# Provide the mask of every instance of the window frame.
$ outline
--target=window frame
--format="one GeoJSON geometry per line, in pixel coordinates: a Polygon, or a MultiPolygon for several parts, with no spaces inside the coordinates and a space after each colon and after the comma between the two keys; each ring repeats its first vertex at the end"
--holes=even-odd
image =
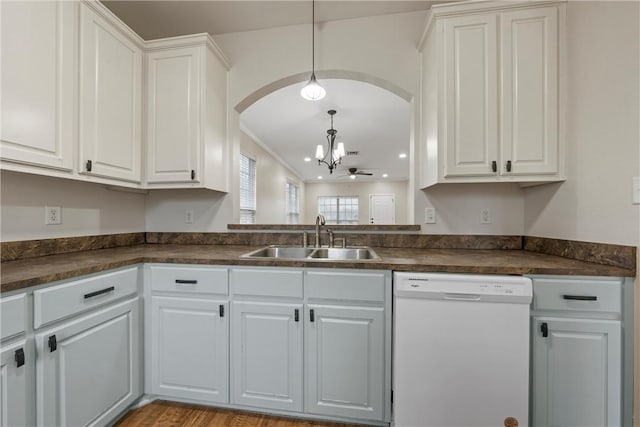
{"type": "Polygon", "coordinates": [[[333,224],[340,225],[345,224],[350,225],[359,224],[360,205],[359,200],[359,196],[355,195],[350,196],[317,196],[317,212],[325,217],[326,224],[333,224]],[[355,217],[356,218],[348,219],[341,218],[341,200],[345,203],[348,199],[351,203],[351,207],[356,206],[355,217]],[[335,218],[333,218],[333,214],[321,209],[321,200],[330,200],[335,199],[335,218]]]}

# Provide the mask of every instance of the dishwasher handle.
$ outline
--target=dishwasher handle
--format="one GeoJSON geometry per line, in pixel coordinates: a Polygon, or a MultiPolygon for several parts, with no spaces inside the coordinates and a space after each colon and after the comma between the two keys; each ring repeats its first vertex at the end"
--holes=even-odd
{"type": "Polygon", "coordinates": [[[479,301],[481,298],[481,296],[477,294],[457,293],[445,293],[444,295],[444,299],[446,300],[467,301],[479,301]]]}

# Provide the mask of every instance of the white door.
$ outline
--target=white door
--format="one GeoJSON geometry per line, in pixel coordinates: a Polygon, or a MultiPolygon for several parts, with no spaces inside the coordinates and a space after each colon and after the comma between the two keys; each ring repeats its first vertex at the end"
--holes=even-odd
{"type": "Polygon", "coordinates": [[[621,426],[621,325],[620,321],[535,317],[532,322],[533,350],[533,397],[532,420],[534,426],[621,426]]]}
{"type": "Polygon", "coordinates": [[[546,7],[506,12],[501,15],[501,42],[502,84],[501,158],[500,173],[505,174],[519,175],[524,174],[554,174],[558,171],[558,7],[546,7]]]}
{"type": "Polygon", "coordinates": [[[232,302],[232,403],[265,408],[299,412],[303,410],[302,393],[303,333],[302,304],[245,302],[232,302]]]}
{"type": "Polygon", "coordinates": [[[142,393],[140,382],[140,333],[138,298],[98,311],[36,334],[37,369],[36,376],[36,414],[38,426],[70,426],[105,425],[137,399],[142,393]]]}
{"type": "Polygon", "coordinates": [[[445,19],[443,25],[444,45],[444,68],[442,76],[444,80],[445,125],[446,139],[444,176],[481,176],[494,175],[493,162],[498,160],[498,148],[497,63],[497,14],[480,14],[445,19]]]}
{"type": "Polygon", "coordinates": [[[220,403],[228,403],[228,347],[229,329],[228,316],[228,301],[206,300],[187,298],[153,296],[151,307],[152,312],[150,361],[152,365],[151,372],[152,394],[220,403]]]}
{"type": "Polygon", "coordinates": [[[384,309],[380,307],[353,307],[314,305],[309,304],[307,308],[306,325],[306,410],[311,413],[383,421],[385,385],[384,378],[384,309]]]}
{"type": "Polygon", "coordinates": [[[75,66],[75,51],[77,2],[69,1],[1,1],[0,6],[1,69],[0,73],[2,97],[0,119],[0,157],[5,160],[66,170],[73,169],[74,132],[75,66]]]}
{"type": "Polygon", "coordinates": [[[141,182],[141,121],[142,51],[129,37],[86,4],[81,3],[80,26],[80,156],[80,172],[127,181],[141,182]]]}
{"type": "Polygon", "coordinates": [[[32,425],[33,399],[29,393],[29,383],[32,379],[31,374],[32,368],[35,364],[35,353],[32,347],[32,340],[28,346],[27,341],[23,340],[10,345],[3,345],[0,354],[0,426],[5,427],[32,425]]]}
{"type": "Polygon", "coordinates": [[[369,200],[370,220],[370,224],[395,224],[395,194],[371,194],[369,200]]]}
{"type": "Polygon", "coordinates": [[[199,103],[201,63],[202,48],[197,47],[187,47],[151,52],[147,54],[147,172],[147,183],[170,182],[199,182],[201,178],[196,166],[199,160],[199,103]]]}

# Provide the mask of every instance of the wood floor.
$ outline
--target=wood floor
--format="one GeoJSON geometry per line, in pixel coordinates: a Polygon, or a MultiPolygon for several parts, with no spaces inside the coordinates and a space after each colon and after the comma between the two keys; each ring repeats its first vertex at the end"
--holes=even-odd
{"type": "Polygon", "coordinates": [[[132,410],[116,423],[116,427],[153,427],[157,426],[168,427],[243,427],[248,426],[271,427],[363,427],[359,425],[303,420],[265,415],[261,414],[209,407],[166,401],[155,401],[140,408],[132,410]]]}

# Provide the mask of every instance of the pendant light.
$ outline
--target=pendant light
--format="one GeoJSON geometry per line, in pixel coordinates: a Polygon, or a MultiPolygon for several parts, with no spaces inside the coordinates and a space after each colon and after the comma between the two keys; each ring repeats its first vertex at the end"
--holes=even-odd
{"type": "Polygon", "coordinates": [[[303,98],[308,100],[313,101],[319,100],[325,97],[326,93],[325,89],[318,83],[315,74],[315,4],[315,0],[312,0],[312,72],[311,77],[307,84],[302,88],[300,93],[303,98]]]}

